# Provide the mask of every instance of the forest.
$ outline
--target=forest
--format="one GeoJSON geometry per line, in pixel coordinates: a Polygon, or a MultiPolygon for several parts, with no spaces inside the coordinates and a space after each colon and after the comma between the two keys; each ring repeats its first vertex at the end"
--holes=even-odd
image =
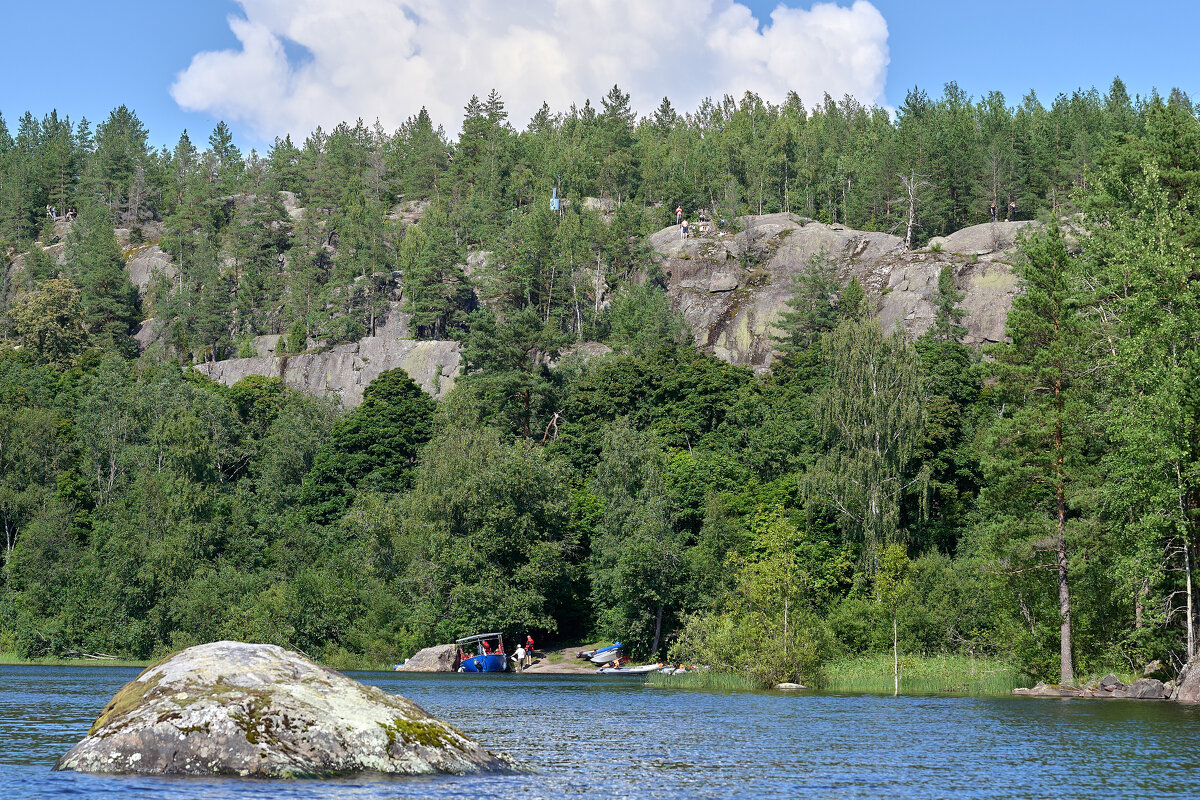
{"type": "Polygon", "coordinates": [[[341,667],[390,665],[423,646],[490,629],[549,642],[624,640],[635,654],[816,683],[830,658],[891,650],[998,657],[1030,677],[1066,683],[1108,669],[1138,669],[1152,658],[1181,664],[1196,652],[1193,574],[1200,503],[1200,225],[1200,108],[1181,92],[1132,98],[1118,79],[1104,95],[1093,89],[1012,104],[998,93],[972,99],[951,82],[938,98],[914,88],[894,114],[844,97],[807,108],[794,94],[777,106],[753,94],[637,116],[621,88],[562,113],[545,107],[519,128],[496,93],[470,99],[453,138],[422,109],[395,132],[357,121],[243,154],[222,122],[199,147],[186,133],[158,150],[134,111],[122,106],[96,125],[53,113],[0,122],[0,523],[4,530],[0,650],[25,658],[93,653],[145,659],[196,643],[226,638],[282,644],[341,667]],[[805,266],[779,330],[773,371],[763,376],[700,353],[669,301],[647,234],[673,224],[677,205],[736,230],[743,215],[778,212],[905,236],[913,248],[991,215],[1046,223],[1023,242],[1007,341],[979,350],[961,344],[961,293],[947,270],[938,285],[935,326],[916,340],[880,329],[874,297],[855,282],[841,286],[820,258],[805,266]],[[254,336],[280,334],[280,353],[306,353],[368,335],[397,301],[417,337],[460,341],[465,365],[452,393],[436,402],[399,369],[380,375],[353,410],[254,376],[226,388],[190,367],[252,353],[254,336]],[[174,265],[139,293],[125,269],[132,248],[157,243],[174,265]],[[144,350],[132,337],[145,318],[163,322],[162,337],[144,350]],[[574,346],[601,341],[613,352],[589,357],[574,346]]]}

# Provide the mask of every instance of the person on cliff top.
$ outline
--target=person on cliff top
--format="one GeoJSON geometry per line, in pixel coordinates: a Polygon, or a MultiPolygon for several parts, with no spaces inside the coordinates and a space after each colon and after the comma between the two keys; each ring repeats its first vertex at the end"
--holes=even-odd
{"type": "Polygon", "coordinates": [[[993,201],[990,206],[990,219],[992,223],[997,222],[997,208],[995,202],[993,201]]]}
{"type": "Polygon", "coordinates": [[[1008,204],[1009,218],[1009,222],[1016,222],[1016,217],[1017,205],[1014,199],[1008,204]]]}
{"type": "Polygon", "coordinates": [[[681,230],[681,239],[686,239],[689,235],[689,223],[686,219],[682,221],[681,230]]]}
{"type": "Polygon", "coordinates": [[[681,206],[678,206],[675,212],[677,217],[677,225],[681,224],[683,211],[681,206]]]}

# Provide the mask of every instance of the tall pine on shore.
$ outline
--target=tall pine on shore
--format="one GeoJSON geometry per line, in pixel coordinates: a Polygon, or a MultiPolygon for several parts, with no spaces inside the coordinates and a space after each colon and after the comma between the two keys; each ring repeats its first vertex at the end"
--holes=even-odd
{"type": "Polygon", "coordinates": [[[1060,683],[1071,686],[1075,679],[1072,639],[1071,560],[1070,539],[1091,464],[1089,449],[1091,420],[1087,378],[1092,363],[1088,357],[1086,335],[1069,282],[1072,264],[1060,231],[1054,224],[1027,242],[1021,271],[1026,293],[1016,298],[1007,320],[1007,335],[1012,339],[993,348],[992,378],[996,381],[997,418],[985,436],[981,453],[986,485],[981,500],[994,551],[1001,561],[998,571],[1013,576],[1046,568],[1042,553],[1053,553],[1058,602],[1060,683]]]}

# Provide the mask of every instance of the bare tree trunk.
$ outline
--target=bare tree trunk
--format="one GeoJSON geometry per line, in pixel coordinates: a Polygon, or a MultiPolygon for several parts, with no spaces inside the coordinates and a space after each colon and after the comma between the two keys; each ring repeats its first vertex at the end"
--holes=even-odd
{"type": "Polygon", "coordinates": [[[908,209],[905,240],[906,248],[911,250],[913,233],[916,226],[916,218],[915,211],[917,204],[917,195],[920,189],[931,184],[913,171],[909,176],[900,176],[901,182],[905,189],[908,202],[908,209]]]}
{"type": "Polygon", "coordinates": [[[1187,653],[1189,662],[1194,658],[1196,653],[1192,577],[1190,543],[1185,541],[1184,546],[1184,557],[1186,581],[1187,607],[1186,611],[1187,617],[1187,653]]]}
{"type": "Polygon", "coordinates": [[[894,667],[894,697],[898,696],[900,683],[900,673],[898,659],[898,622],[896,612],[893,612],[893,645],[894,667]]]}
{"type": "Polygon", "coordinates": [[[652,654],[657,654],[659,648],[662,624],[663,612],[662,606],[659,606],[657,610],[656,617],[655,632],[652,647],[652,654]]]}
{"type": "Polygon", "coordinates": [[[1066,508],[1064,476],[1063,432],[1061,418],[1061,405],[1060,382],[1055,382],[1055,393],[1059,398],[1060,416],[1055,428],[1056,468],[1057,539],[1056,548],[1060,613],[1060,683],[1064,685],[1074,685],[1074,677],[1071,641],[1071,615],[1068,576],[1068,559],[1065,530],[1066,508]]]}

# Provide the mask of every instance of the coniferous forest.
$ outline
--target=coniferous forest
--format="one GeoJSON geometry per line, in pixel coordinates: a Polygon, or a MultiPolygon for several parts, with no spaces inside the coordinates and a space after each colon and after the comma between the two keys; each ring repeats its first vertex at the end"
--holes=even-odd
{"type": "Polygon", "coordinates": [[[4,533],[0,649],[24,658],[101,653],[141,659],[222,638],[279,643],[341,666],[392,664],[420,647],[491,629],[545,641],[620,639],[634,652],[816,682],[828,659],[892,649],[894,622],[901,652],[996,657],[1033,677],[1057,681],[1160,659],[1180,664],[1195,652],[1194,570],[1200,507],[1200,108],[1181,92],[1132,99],[1118,79],[1106,92],[1078,91],[1044,101],[912,90],[894,115],[846,97],[807,108],[794,95],[778,106],[752,95],[638,116],[618,86],[599,101],[513,121],[497,93],[469,100],[460,130],[450,135],[422,110],[394,132],[359,121],[243,154],[222,122],[207,139],[160,148],[132,109],[121,107],[96,124],[56,114],[0,118],[0,320],[0,520],[4,533]],[[987,219],[994,203],[1001,215],[1046,223],[1023,242],[1007,341],[979,350],[961,344],[960,296],[947,275],[938,288],[936,324],[917,340],[884,332],[873,318],[876,298],[812,265],[782,320],[773,371],[763,376],[700,353],[671,305],[646,235],[675,223],[674,208],[703,209],[732,230],[742,215],[779,212],[902,236],[915,213],[913,246],[987,219]],[[190,366],[252,353],[254,336],[280,334],[282,354],[308,351],[370,335],[397,296],[417,338],[459,340],[465,367],[450,395],[435,402],[399,369],[382,374],[352,411],[259,377],[223,387],[190,366]],[[130,250],[154,241],[173,263],[140,293],[125,271],[130,250]],[[164,323],[159,342],[141,351],[132,336],[147,317],[164,323]],[[579,342],[607,343],[607,356],[571,354],[579,342]]]}

